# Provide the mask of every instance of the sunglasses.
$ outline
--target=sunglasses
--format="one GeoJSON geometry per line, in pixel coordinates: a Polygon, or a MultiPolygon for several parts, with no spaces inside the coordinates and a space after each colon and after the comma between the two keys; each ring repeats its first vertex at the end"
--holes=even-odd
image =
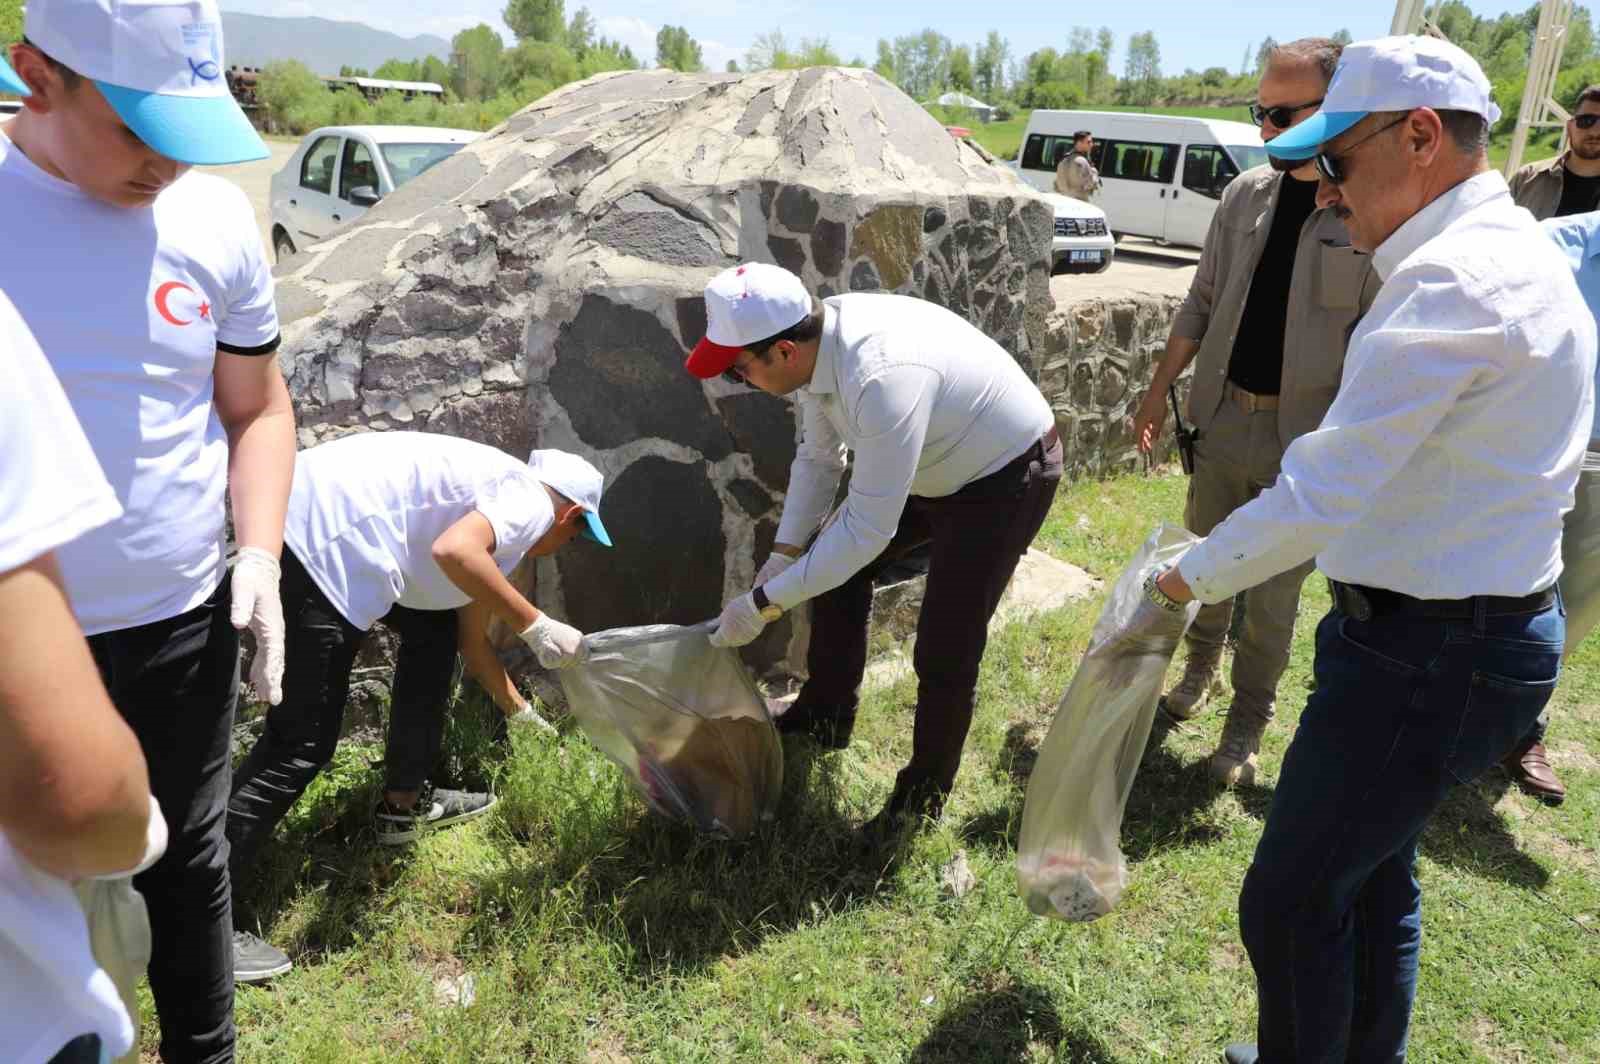
{"type": "Polygon", "coordinates": [[[1337,186],[1342,184],[1348,176],[1343,162],[1358,149],[1372,140],[1380,134],[1406,121],[1411,115],[1407,113],[1388,123],[1364,137],[1337,155],[1326,152],[1319,153],[1315,158],[1316,167],[1320,175],[1331,184],[1337,186]]]}
{"type": "Polygon", "coordinates": [[[1287,128],[1292,121],[1294,114],[1322,103],[1324,99],[1320,99],[1299,105],[1281,105],[1270,107],[1264,107],[1258,103],[1250,105],[1249,112],[1253,123],[1259,127],[1268,119],[1278,128],[1287,128]]]}
{"type": "Polygon", "coordinates": [[[752,387],[743,370],[756,360],[753,357],[742,364],[737,363],[726,370],[721,374],[722,379],[730,383],[741,386],[752,387]]]}
{"type": "Polygon", "coordinates": [[[1592,113],[1574,115],[1571,120],[1578,129],[1587,130],[1594,126],[1596,122],[1600,122],[1600,114],[1592,113]]]}

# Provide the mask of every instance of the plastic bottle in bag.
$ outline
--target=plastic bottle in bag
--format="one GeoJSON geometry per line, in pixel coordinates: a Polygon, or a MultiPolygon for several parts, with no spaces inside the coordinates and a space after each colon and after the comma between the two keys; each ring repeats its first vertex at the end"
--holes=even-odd
{"type": "Polygon", "coordinates": [[[1018,846],[1017,869],[1021,894],[1032,913],[1077,922],[1091,921],[1112,911],[1126,886],[1126,864],[1118,842],[1122,816],[1152,725],[1164,678],[1177,647],[1200,605],[1193,601],[1166,622],[1131,637],[1127,628],[1146,601],[1143,584],[1150,571],[1173,565],[1199,539],[1183,529],[1163,524],[1146,540],[1119,577],[1092,632],[1089,647],[1060,704],[1029,781],[1018,846]]]}
{"type": "Polygon", "coordinates": [[[761,695],[734,649],[712,647],[707,638],[713,624],[690,627],[658,625],[608,630],[586,636],[587,658],[558,672],[572,714],[590,740],[628,774],[630,781],[653,809],[669,817],[687,820],[703,831],[733,838],[747,836],[763,819],[770,819],[781,792],[783,764],[782,745],[761,695]]]}

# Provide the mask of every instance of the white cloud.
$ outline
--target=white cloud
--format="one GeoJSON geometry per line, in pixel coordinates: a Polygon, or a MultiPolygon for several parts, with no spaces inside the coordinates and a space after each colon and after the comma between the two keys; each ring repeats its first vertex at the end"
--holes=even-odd
{"type": "Polygon", "coordinates": [[[719,72],[725,70],[728,60],[736,60],[743,68],[746,49],[733,47],[714,40],[700,40],[704,65],[708,71],[719,72]]]}
{"type": "Polygon", "coordinates": [[[634,16],[602,16],[595,21],[599,34],[626,45],[643,64],[651,65],[654,61],[658,27],[634,16]]]}

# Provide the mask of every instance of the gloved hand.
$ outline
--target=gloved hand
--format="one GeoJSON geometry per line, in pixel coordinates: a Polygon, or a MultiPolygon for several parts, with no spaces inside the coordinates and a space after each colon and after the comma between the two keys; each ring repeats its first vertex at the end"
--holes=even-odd
{"type": "Polygon", "coordinates": [[[710,645],[721,647],[741,647],[751,642],[759,636],[768,623],[762,616],[754,601],[752,593],[746,593],[729,601],[724,607],[717,627],[709,636],[710,645]]]}
{"type": "Polygon", "coordinates": [[[261,548],[245,547],[240,549],[233,569],[231,590],[232,596],[231,622],[236,629],[249,628],[255,639],[255,654],[250,673],[250,682],[257,697],[275,706],[281,702],[284,667],[285,625],[279,589],[280,567],[279,560],[261,548]]]}
{"type": "Polygon", "coordinates": [[[575,664],[587,657],[587,649],[580,631],[545,614],[541,614],[535,622],[518,635],[533,650],[541,666],[547,669],[561,668],[575,664]]]}
{"type": "Polygon", "coordinates": [[[132,877],[150,869],[164,854],[168,844],[169,830],[157,800],[152,794],[149,799],[149,812],[144,849],[138,864],[130,869],[93,878],[104,880],[111,880],[132,877]]]}
{"type": "Polygon", "coordinates": [[[782,573],[799,559],[775,551],[770,554],[757,573],[753,587],[762,587],[782,573]]]}

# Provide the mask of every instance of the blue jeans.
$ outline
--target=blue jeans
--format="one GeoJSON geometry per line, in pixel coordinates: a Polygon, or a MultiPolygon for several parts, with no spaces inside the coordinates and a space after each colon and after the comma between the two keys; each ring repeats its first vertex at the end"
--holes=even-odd
{"type": "Polygon", "coordinates": [[[1421,937],[1420,888],[1413,875],[1418,839],[1427,820],[1455,784],[1469,782],[1509,751],[1534,723],[1556,685],[1564,641],[1565,615],[1559,603],[1540,612],[1446,621],[1385,614],[1363,623],[1334,609],[1318,625],[1314,669],[1317,683],[1286,756],[1264,830],[1240,895],[1240,925],[1258,983],[1258,1043],[1261,1064],[1373,1064],[1404,1061],[1421,937]]]}

